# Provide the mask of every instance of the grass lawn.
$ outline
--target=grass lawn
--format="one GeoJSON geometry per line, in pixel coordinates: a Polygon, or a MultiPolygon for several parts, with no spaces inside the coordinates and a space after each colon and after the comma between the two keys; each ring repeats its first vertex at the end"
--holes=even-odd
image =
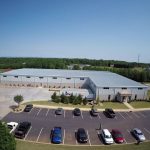
{"type": "Polygon", "coordinates": [[[131,102],[130,105],[135,108],[150,108],[150,101],[134,101],[136,102],[131,102]]]}
{"type": "Polygon", "coordinates": [[[138,145],[134,144],[124,145],[116,145],[108,146],[110,145],[102,146],[67,146],[59,145],[43,144],[38,144],[29,142],[21,141],[17,141],[17,149],[15,150],[78,150],[76,149],[81,150],[132,150],[130,149],[135,150],[149,150],[150,144],[150,142],[142,143],[138,145]]]}
{"type": "MultiPolygon", "coordinates": [[[[29,104],[33,103],[31,104],[44,105],[52,106],[65,107],[71,107],[76,108],[74,107],[83,108],[91,108],[92,105],[75,105],[69,104],[57,103],[46,101],[33,101],[31,102],[25,103],[23,104],[27,104],[31,103],[29,104]]],[[[107,108],[110,107],[108,108],[119,109],[128,109],[124,104],[117,102],[105,102],[101,103],[101,105],[95,107],[101,109],[107,108]]]]}

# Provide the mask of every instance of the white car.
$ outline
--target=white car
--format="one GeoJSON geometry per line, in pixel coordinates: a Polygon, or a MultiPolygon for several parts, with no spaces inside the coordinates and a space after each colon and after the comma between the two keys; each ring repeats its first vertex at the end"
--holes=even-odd
{"type": "Polygon", "coordinates": [[[136,128],[134,128],[131,132],[135,137],[135,138],[141,142],[145,141],[146,139],[144,135],[140,129],[136,128]]]}
{"type": "Polygon", "coordinates": [[[8,130],[9,129],[10,129],[10,133],[11,133],[17,128],[18,124],[17,122],[11,122],[7,123],[8,130]]]}
{"type": "Polygon", "coordinates": [[[103,129],[102,132],[102,137],[106,145],[107,144],[113,144],[114,142],[114,141],[111,134],[108,129],[103,129]]]}

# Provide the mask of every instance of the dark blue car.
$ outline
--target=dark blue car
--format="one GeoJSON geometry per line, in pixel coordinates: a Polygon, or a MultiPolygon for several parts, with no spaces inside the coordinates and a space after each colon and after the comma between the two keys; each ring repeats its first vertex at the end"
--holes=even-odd
{"type": "Polygon", "coordinates": [[[62,131],[61,127],[54,127],[51,133],[51,142],[57,144],[63,143],[62,142],[62,131]]]}

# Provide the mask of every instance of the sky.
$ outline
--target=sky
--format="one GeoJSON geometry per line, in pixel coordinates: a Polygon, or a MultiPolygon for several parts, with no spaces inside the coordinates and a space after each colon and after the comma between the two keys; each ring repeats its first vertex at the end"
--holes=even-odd
{"type": "Polygon", "coordinates": [[[114,60],[132,61],[137,62],[139,55],[140,62],[150,63],[150,0],[0,0],[0,57],[47,57],[70,58],[82,58],[114,60]]]}

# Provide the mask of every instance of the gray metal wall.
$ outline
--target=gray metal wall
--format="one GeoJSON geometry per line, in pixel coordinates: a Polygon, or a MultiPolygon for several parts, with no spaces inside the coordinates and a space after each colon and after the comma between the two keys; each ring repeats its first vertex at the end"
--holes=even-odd
{"type": "MultiPolygon", "coordinates": [[[[117,96],[118,92],[123,92],[121,91],[125,90],[120,87],[115,87],[107,89],[104,89],[100,87],[101,88],[97,88],[96,93],[97,97],[99,97],[101,101],[102,100],[107,101],[110,94],[110,100],[115,100],[116,96],[117,96]]],[[[131,92],[131,100],[134,100],[135,99],[135,95],[137,100],[146,99],[147,97],[147,88],[139,89],[137,88],[139,87],[129,87],[131,88],[127,88],[127,92],[128,90],[130,94],[131,92]]]]}

